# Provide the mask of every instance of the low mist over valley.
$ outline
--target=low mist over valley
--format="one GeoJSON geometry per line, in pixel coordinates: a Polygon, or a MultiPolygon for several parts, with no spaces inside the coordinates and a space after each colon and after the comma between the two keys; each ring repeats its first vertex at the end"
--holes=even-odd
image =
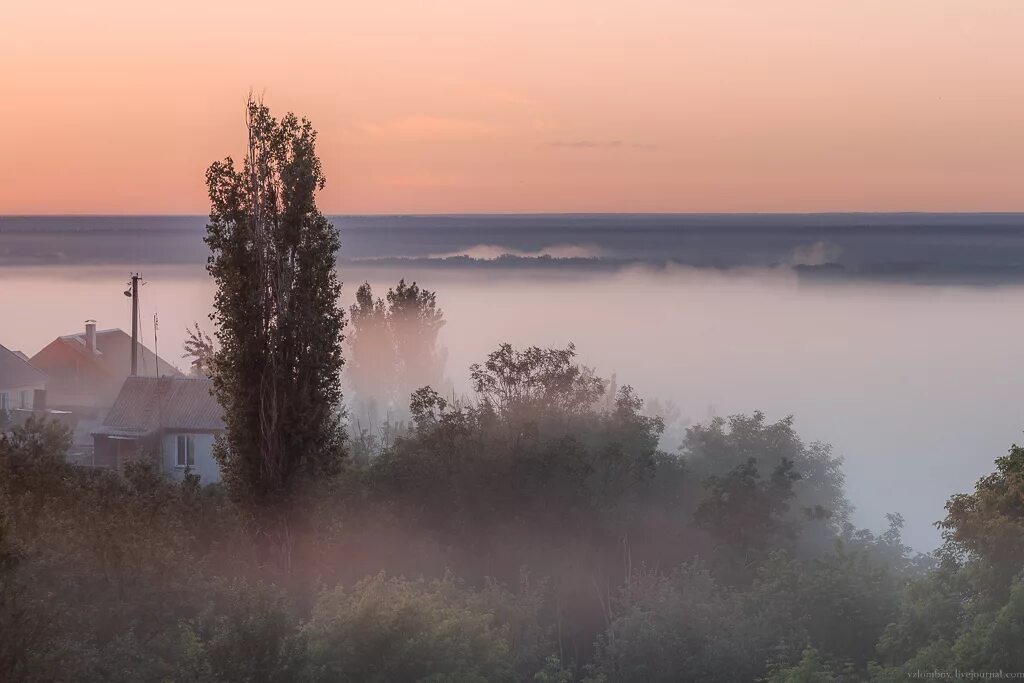
{"type": "MultiPolygon", "coordinates": [[[[364,280],[381,296],[401,278],[435,292],[445,320],[437,339],[445,352],[444,387],[462,398],[470,391],[468,368],[501,343],[550,346],[576,345],[581,362],[671,409],[661,448],[677,451],[686,428],[710,418],[763,410],[772,420],[791,415],[804,438],[830,443],[842,459],[855,521],[866,528],[883,529],[887,512],[900,512],[906,520],[905,538],[916,549],[927,552],[940,542],[935,526],[950,492],[988,471],[992,455],[1019,438],[1024,412],[1014,398],[1024,380],[1017,358],[1018,324],[1004,313],[1024,303],[1024,285],[1011,268],[1016,254],[1024,253],[1024,216],[824,216],[607,216],[334,218],[343,238],[339,259],[343,305],[347,310],[364,280]],[[846,262],[845,271],[816,273],[804,267],[846,262]],[[503,265],[505,253],[521,255],[503,265]]],[[[214,289],[203,271],[202,218],[0,218],[9,266],[0,275],[6,291],[27,291],[48,304],[30,322],[10,329],[5,340],[11,347],[32,351],[91,317],[104,326],[125,326],[131,315],[121,291],[126,270],[150,258],[142,300],[142,340],[151,346],[153,314],[159,315],[158,345],[162,355],[184,369],[189,361],[180,358],[186,330],[196,321],[205,330],[214,289]],[[99,257],[95,241],[115,245],[99,257]]],[[[16,320],[22,300],[0,300],[0,317],[16,320]]]]}

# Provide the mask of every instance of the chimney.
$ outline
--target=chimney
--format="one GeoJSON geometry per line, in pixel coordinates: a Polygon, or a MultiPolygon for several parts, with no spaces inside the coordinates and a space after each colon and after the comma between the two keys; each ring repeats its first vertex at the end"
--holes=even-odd
{"type": "Polygon", "coordinates": [[[94,354],[97,353],[96,340],[96,320],[86,320],[85,333],[86,346],[89,351],[94,354]]]}

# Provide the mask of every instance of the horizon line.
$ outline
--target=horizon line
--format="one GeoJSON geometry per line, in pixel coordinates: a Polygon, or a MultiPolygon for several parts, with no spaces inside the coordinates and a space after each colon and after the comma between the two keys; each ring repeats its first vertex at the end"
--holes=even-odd
{"type": "MultiPolygon", "coordinates": [[[[968,210],[946,211],[922,210],[839,210],[817,211],[602,211],[516,212],[395,212],[346,213],[322,212],[325,217],[345,217],[352,218],[375,217],[507,217],[530,216],[827,216],[883,215],[904,216],[922,215],[953,216],[959,215],[1024,216],[1024,209],[1012,210],[968,210]]],[[[0,214],[0,220],[11,218],[207,218],[210,214],[196,213],[102,213],[22,213],[0,214]]]]}

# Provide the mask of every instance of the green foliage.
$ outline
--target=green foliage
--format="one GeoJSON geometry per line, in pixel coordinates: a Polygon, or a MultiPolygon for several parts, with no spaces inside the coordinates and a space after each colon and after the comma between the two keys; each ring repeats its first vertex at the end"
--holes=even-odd
{"type": "Polygon", "coordinates": [[[33,661],[32,647],[43,635],[45,628],[39,614],[35,614],[20,598],[21,588],[17,573],[22,554],[12,539],[6,513],[0,509],[0,633],[5,637],[0,637],[0,680],[17,680],[25,677],[39,666],[33,661]]]}
{"type": "Polygon", "coordinates": [[[174,484],[140,461],[118,473],[75,468],[64,461],[69,435],[55,423],[32,419],[0,439],[0,680],[181,680],[202,681],[381,680],[597,682],[703,680],[833,681],[890,680],[920,670],[1019,670],[1024,627],[1024,594],[1015,547],[1021,509],[1020,451],[1015,448],[971,494],[950,499],[945,548],[928,563],[912,557],[901,539],[902,517],[889,515],[890,528],[877,536],[847,523],[838,462],[824,445],[804,446],[788,421],[768,425],[760,414],[691,427],[681,455],[657,450],[663,426],[626,385],[609,398],[604,381],[576,363],[572,346],[565,349],[500,349],[472,371],[479,392],[474,403],[451,402],[429,387],[413,392],[409,429],[377,444],[378,456],[355,463],[327,485],[301,489],[305,524],[291,526],[297,568],[282,585],[249,533],[253,504],[189,477],[174,484]]]}
{"type": "Polygon", "coordinates": [[[215,350],[212,338],[200,328],[198,323],[194,323],[193,328],[186,328],[186,338],[183,344],[184,353],[181,358],[191,359],[191,372],[193,376],[202,377],[210,377],[213,372],[213,365],[215,350]]]}
{"type": "Polygon", "coordinates": [[[252,683],[292,682],[304,674],[306,663],[305,641],[298,629],[299,622],[288,610],[285,598],[268,586],[250,585],[240,581],[234,581],[211,588],[212,599],[197,617],[181,624],[181,646],[184,656],[198,676],[213,681],[246,681],[252,683]]]}
{"type": "Polygon", "coordinates": [[[911,580],[906,587],[899,605],[899,615],[885,630],[879,640],[878,649],[882,661],[888,664],[908,661],[921,649],[932,643],[941,642],[951,643],[966,623],[971,597],[971,588],[962,564],[948,554],[943,554],[939,563],[932,571],[911,580]]]}
{"type": "Polygon", "coordinates": [[[842,667],[839,672],[832,666],[822,660],[818,651],[811,647],[803,651],[801,659],[796,665],[779,669],[774,672],[764,680],[768,683],[856,683],[864,679],[848,667],[842,667]]]}
{"type": "Polygon", "coordinates": [[[536,683],[573,683],[575,677],[572,671],[564,667],[558,656],[551,655],[546,658],[543,668],[534,675],[532,680],[536,683]]]}
{"type": "Polygon", "coordinates": [[[231,158],[210,165],[206,177],[212,206],[205,240],[212,253],[207,268],[217,284],[213,315],[218,345],[210,364],[216,395],[225,411],[226,433],[215,448],[224,481],[233,497],[261,516],[275,518],[260,530],[286,546],[290,531],[279,527],[282,506],[286,509],[301,482],[307,485],[339,470],[344,432],[340,423],[343,313],[338,304],[340,289],[333,258],[340,245],[337,229],[316,209],[315,195],[325,183],[315,148],[316,134],[309,122],[289,114],[277,121],[261,103],[248,102],[249,149],[243,167],[237,170],[231,158]]]}
{"type": "Polygon", "coordinates": [[[519,351],[506,342],[489,355],[485,363],[471,365],[470,373],[474,389],[485,407],[506,416],[513,416],[525,410],[530,417],[536,412],[552,410],[565,413],[575,413],[589,411],[604,393],[606,383],[594,375],[592,370],[574,363],[575,347],[571,342],[565,349],[532,347],[519,351]]]}
{"type": "Polygon", "coordinates": [[[795,517],[825,518],[831,521],[833,533],[848,518],[849,504],[843,491],[844,481],[841,459],[833,456],[830,445],[818,442],[805,445],[793,427],[793,418],[789,417],[770,424],[762,412],[748,416],[738,415],[727,418],[714,418],[710,422],[689,428],[682,447],[687,463],[698,477],[719,476],[747,464],[752,456],[756,459],[757,472],[761,478],[769,476],[785,463],[791,463],[791,470],[800,476],[793,486],[794,497],[790,514],[795,517]]]}
{"type": "MultiPolygon", "coordinates": [[[[730,587],[709,570],[688,564],[670,574],[631,567],[669,563],[676,555],[693,558],[700,546],[679,548],[664,541],[694,526],[694,483],[681,459],[656,451],[661,422],[643,415],[638,399],[625,386],[613,404],[592,400],[587,408],[565,403],[566,389],[535,391],[534,400],[453,406],[429,389],[418,392],[413,399],[414,430],[367,467],[346,479],[343,509],[329,497],[316,498],[310,546],[330,546],[353,532],[350,510],[366,505],[439,539],[452,551],[443,556],[477,587],[450,578],[411,581],[382,574],[316,595],[296,584],[283,591],[244,576],[258,572],[239,511],[216,487],[200,488],[193,477],[174,485],[140,462],[117,474],[76,469],[60,458],[68,435],[52,424],[33,421],[0,441],[3,564],[0,621],[13,634],[0,649],[0,664],[16,678],[60,680],[62,672],[104,680],[550,680],[750,680],[798,663],[808,642],[831,661],[862,663],[897,601],[903,546],[895,533],[851,536],[829,556],[802,557],[770,554],[756,562],[756,578],[747,589],[730,587]],[[484,577],[490,568],[520,580],[515,593],[484,577]],[[534,582],[513,561],[552,578],[534,582]]],[[[753,488],[708,485],[707,496],[726,491],[756,500],[793,482],[792,471],[782,467],[774,481],[743,473],[753,488]]],[[[725,525],[736,521],[724,498],[701,509],[701,520],[719,513],[725,525]]],[[[998,644],[1015,634],[1005,616],[984,631],[998,644]]],[[[337,572],[326,554],[308,555],[320,572],[337,572]]]]}
{"type": "Polygon", "coordinates": [[[661,421],[641,415],[639,402],[628,387],[622,389],[611,412],[595,408],[601,381],[582,369],[564,366],[572,357],[572,347],[540,356],[540,364],[560,366],[553,378],[545,378],[542,370],[525,367],[513,381],[493,353],[490,371],[476,369],[478,383],[503,387],[503,399],[483,392],[480,406],[452,405],[428,387],[414,393],[411,403],[413,432],[397,440],[395,446],[371,464],[371,486],[377,495],[409,508],[428,527],[467,548],[481,548],[496,539],[493,534],[500,526],[508,533],[536,532],[539,536],[577,534],[616,506],[627,492],[652,476],[661,421]]]}
{"type": "MultiPolygon", "coordinates": [[[[940,613],[932,626],[917,638],[917,648],[912,650],[905,635],[915,627],[926,629],[927,625],[913,619],[922,616],[913,612],[887,630],[879,647],[889,665],[884,671],[904,674],[918,670],[1009,671],[1024,671],[1024,654],[1020,646],[1024,639],[1024,584],[1015,581],[1010,590],[1006,602],[994,609],[979,611],[971,607],[969,602],[945,621],[940,620],[944,615],[940,613]],[[965,613],[974,612],[968,619],[965,613]]],[[[928,595],[917,595],[918,601],[936,599],[928,595]]],[[[944,592],[933,583],[941,596],[944,592]]]]}
{"type": "Polygon", "coordinates": [[[948,516],[939,524],[951,552],[967,553],[972,561],[972,569],[984,590],[994,597],[1004,598],[1008,591],[1011,580],[1024,566],[1024,448],[1014,445],[1007,455],[996,460],[996,472],[977,481],[974,493],[952,495],[946,506],[948,516]]]}
{"type": "Polygon", "coordinates": [[[18,564],[6,572],[5,585],[14,587],[12,600],[4,600],[0,621],[13,620],[11,644],[26,637],[32,644],[23,646],[27,679],[75,680],[84,675],[107,680],[132,680],[157,674],[166,660],[159,650],[180,619],[190,614],[201,590],[189,574],[191,558],[189,535],[184,525],[190,509],[182,487],[168,482],[142,463],[131,464],[122,476],[111,472],[81,470],[62,461],[69,438],[67,431],[55,423],[32,419],[0,440],[0,499],[5,526],[5,543],[17,548],[18,564]],[[140,642],[151,649],[145,654],[139,652],[140,642]]]}
{"type": "Polygon", "coordinates": [[[466,590],[452,578],[436,581],[409,581],[380,574],[360,581],[351,591],[339,588],[326,592],[318,601],[304,630],[309,641],[312,675],[315,680],[346,681],[491,681],[514,680],[515,661],[510,625],[483,606],[488,601],[466,590]]]}
{"type": "Polygon", "coordinates": [[[743,582],[750,579],[771,548],[789,548],[796,534],[795,524],[785,518],[793,492],[793,483],[800,478],[791,461],[782,459],[767,481],[762,481],[758,472],[757,459],[753,457],[723,476],[710,476],[704,485],[706,490],[704,499],[694,512],[694,520],[698,526],[708,531],[717,543],[713,557],[720,575],[725,576],[732,582],[743,582]]]}
{"type": "Polygon", "coordinates": [[[960,669],[979,672],[1018,671],[1024,669],[1020,645],[1024,640],[1024,587],[1020,575],[1024,554],[1024,449],[1014,445],[1007,456],[996,459],[996,472],[977,481],[974,493],[953,495],[947,504],[947,517],[939,524],[947,541],[933,569],[910,584],[901,605],[898,619],[886,629],[878,644],[882,662],[881,673],[890,677],[919,671],[960,669]]]}
{"type": "Polygon", "coordinates": [[[839,542],[832,552],[801,561],[777,552],[760,570],[758,577],[745,597],[747,614],[758,621],[774,641],[775,655],[789,661],[807,643],[821,653],[863,669],[875,658],[875,647],[880,634],[895,619],[902,591],[904,578],[900,571],[889,566],[873,548],[851,548],[839,542]]]}
{"type": "Polygon", "coordinates": [[[957,640],[953,646],[953,652],[959,667],[965,670],[988,671],[1024,671],[1024,650],[1021,646],[1024,641],[1024,583],[1015,582],[1010,591],[1007,602],[996,611],[978,615],[968,629],[957,640]]]}
{"type": "Polygon", "coordinates": [[[876,548],[847,549],[840,543],[830,554],[801,560],[776,551],[760,566],[755,581],[747,588],[722,586],[708,569],[686,565],[670,576],[644,573],[633,578],[613,606],[613,619],[601,639],[596,670],[610,680],[704,680],[713,681],[754,680],[769,673],[776,680],[861,681],[873,659],[876,638],[894,617],[901,591],[901,575],[876,548]],[[818,654],[829,659],[819,666],[818,654]],[[805,678],[814,672],[822,678],[805,678]]]}
{"type": "Polygon", "coordinates": [[[613,606],[614,616],[599,643],[595,671],[609,680],[623,682],[697,680],[753,680],[762,663],[759,650],[753,643],[754,636],[746,627],[740,600],[736,594],[720,588],[705,568],[683,566],[669,577],[656,574],[635,575],[613,606]]]}

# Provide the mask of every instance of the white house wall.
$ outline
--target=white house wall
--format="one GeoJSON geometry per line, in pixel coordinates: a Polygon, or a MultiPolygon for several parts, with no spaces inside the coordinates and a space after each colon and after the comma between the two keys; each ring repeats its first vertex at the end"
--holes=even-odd
{"type": "Polygon", "coordinates": [[[46,388],[44,384],[5,388],[0,388],[0,394],[7,394],[7,405],[9,410],[23,409],[21,408],[29,409],[33,408],[34,396],[34,390],[46,388]],[[23,393],[26,400],[23,406],[21,400],[23,393]]]}
{"type": "MultiPolygon", "coordinates": [[[[191,473],[199,475],[200,483],[204,485],[220,481],[219,467],[212,454],[214,439],[212,434],[191,433],[194,440],[194,449],[195,465],[190,469],[191,473]]],[[[185,468],[177,467],[177,437],[180,433],[168,432],[163,437],[161,443],[161,457],[164,471],[172,478],[179,481],[184,478],[185,468]]]]}

